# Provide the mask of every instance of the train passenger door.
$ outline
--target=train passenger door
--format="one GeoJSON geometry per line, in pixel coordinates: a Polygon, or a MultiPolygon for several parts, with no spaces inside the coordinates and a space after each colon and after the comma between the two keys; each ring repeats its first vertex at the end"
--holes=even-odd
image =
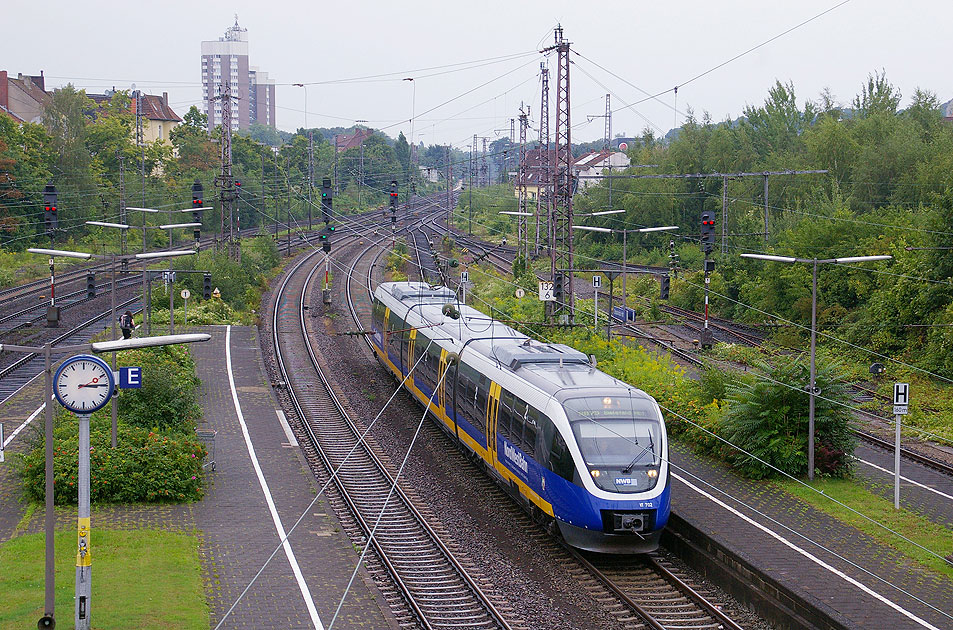
{"type": "Polygon", "coordinates": [[[446,358],[447,354],[446,349],[441,348],[437,373],[437,405],[446,412],[446,387],[445,380],[443,377],[447,368],[447,362],[446,358]]]}
{"type": "Polygon", "coordinates": [[[497,421],[501,388],[497,383],[491,381],[487,406],[486,426],[487,446],[487,452],[490,466],[494,468],[498,459],[497,454],[497,421]]]}
{"type": "Polygon", "coordinates": [[[382,347],[385,358],[389,358],[388,355],[390,351],[390,345],[392,342],[392,338],[390,322],[390,316],[391,312],[389,307],[385,307],[384,319],[382,327],[382,347]]]}
{"type": "Polygon", "coordinates": [[[403,347],[404,351],[402,358],[403,367],[405,373],[410,371],[414,364],[414,350],[416,342],[417,330],[416,328],[409,330],[402,333],[403,338],[407,340],[403,347]]]}

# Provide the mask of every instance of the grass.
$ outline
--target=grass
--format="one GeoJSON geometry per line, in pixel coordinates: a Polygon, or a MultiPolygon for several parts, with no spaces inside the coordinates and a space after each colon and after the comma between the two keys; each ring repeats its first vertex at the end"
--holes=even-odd
{"type": "Polygon", "coordinates": [[[824,493],[825,497],[798,483],[789,480],[776,482],[782,489],[804,502],[863,532],[882,543],[897,550],[905,556],[949,578],[953,578],[953,566],[915,546],[856,514],[846,510],[826,497],[835,499],[922,546],[942,556],[953,556],[953,531],[935,523],[914,512],[905,509],[895,510],[892,502],[872,493],[857,481],[846,479],[817,479],[811,487],[824,493]]]}
{"type": "MultiPolygon", "coordinates": [[[[209,613],[205,599],[196,537],[184,534],[153,530],[107,531],[92,529],[92,594],[90,610],[92,624],[95,629],[155,628],[208,629],[209,613]]],[[[0,624],[0,630],[10,630],[34,627],[43,612],[44,590],[44,538],[42,534],[30,534],[9,540],[0,547],[0,624]]],[[[63,627],[73,627],[76,530],[61,530],[56,533],[56,618],[63,627]]]]}

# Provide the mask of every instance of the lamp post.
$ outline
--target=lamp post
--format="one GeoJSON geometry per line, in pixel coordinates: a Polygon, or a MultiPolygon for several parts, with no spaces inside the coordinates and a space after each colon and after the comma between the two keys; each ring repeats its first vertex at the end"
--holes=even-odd
{"type": "MultiPolygon", "coordinates": [[[[156,214],[160,211],[158,209],[139,207],[127,207],[127,211],[132,210],[138,211],[142,213],[142,220],[141,224],[142,236],[142,253],[146,254],[146,214],[156,214]]],[[[144,266],[142,281],[143,309],[143,313],[145,313],[145,306],[147,287],[147,280],[144,266]]]]}
{"type": "Polygon", "coordinates": [[[293,83],[292,86],[297,87],[303,88],[304,92],[304,129],[308,129],[307,122],[307,115],[308,109],[307,100],[307,85],[303,83],[293,83]]]}
{"type": "MultiPolygon", "coordinates": [[[[117,337],[116,314],[116,255],[112,254],[111,279],[111,337],[114,341],[117,337]]],[[[117,402],[114,396],[110,399],[111,413],[111,447],[116,448],[118,444],[118,417],[117,402]]],[[[125,232],[130,226],[126,224],[94,221],[86,221],[87,225],[120,229],[121,239],[122,243],[125,238],[125,232]]],[[[117,360],[116,353],[112,353],[111,358],[111,368],[115,372],[117,368],[117,360]]]]}
{"type": "MultiPolygon", "coordinates": [[[[53,393],[51,356],[53,352],[60,353],[92,352],[96,353],[121,351],[127,349],[206,341],[212,337],[208,334],[192,334],[100,342],[58,347],[54,350],[49,342],[40,347],[0,344],[0,351],[43,353],[45,360],[45,387],[43,396],[46,414],[45,449],[45,584],[44,615],[37,624],[38,628],[55,628],[54,520],[53,499],[53,438],[52,405],[53,393]]],[[[28,250],[34,253],[48,254],[53,251],[59,256],[88,259],[93,255],[79,252],[67,252],[60,250],[28,250]]],[[[89,514],[89,496],[87,492],[83,498],[85,504],[79,505],[79,514],[89,514]]],[[[85,530],[85,536],[80,536],[80,544],[89,540],[89,526],[85,530]]],[[[85,603],[87,612],[89,605],[88,581],[83,589],[87,596],[85,603]]],[[[83,575],[88,580],[90,566],[87,558],[83,575]]],[[[89,488],[88,465],[86,472],[85,486],[89,488]]],[[[90,549],[88,545],[83,549],[90,558],[90,549]]],[[[84,452],[89,453],[88,437],[84,452]]],[[[80,453],[84,450],[81,444],[80,453]]],[[[77,582],[77,593],[80,586],[77,582]]]]}
{"type": "MultiPolygon", "coordinates": [[[[622,288],[623,292],[622,303],[624,318],[627,318],[627,235],[629,233],[646,233],[678,230],[680,226],[662,226],[641,228],[628,230],[624,229],[620,230],[600,227],[580,225],[573,225],[574,229],[579,229],[583,230],[607,233],[621,233],[623,237],[622,278],[622,288]]],[[[595,212],[584,216],[601,216],[626,212],[624,209],[595,212]]]]}
{"type": "MultiPolygon", "coordinates": [[[[143,275],[145,279],[148,276],[147,261],[162,258],[169,258],[187,255],[194,255],[198,253],[193,250],[173,250],[169,251],[159,251],[140,254],[136,254],[135,258],[143,262],[143,275]]],[[[146,306],[145,302],[149,291],[144,290],[143,295],[143,310],[146,311],[146,306]]],[[[149,323],[146,328],[147,334],[151,334],[151,317],[148,318],[149,323]]],[[[150,301],[150,310],[151,308],[151,293],[148,297],[150,301]]],[[[172,326],[171,321],[172,314],[170,311],[170,327],[172,326]]],[[[172,307],[172,301],[170,297],[170,310],[172,307]]],[[[148,282],[144,279],[144,285],[148,282]]],[[[183,226],[189,224],[179,224],[183,226]]],[[[170,270],[171,268],[171,260],[170,262],[170,270]]],[[[170,288],[170,296],[171,294],[171,286],[170,288]]]]}
{"type": "Polygon", "coordinates": [[[409,207],[412,200],[411,193],[411,172],[413,151],[415,118],[416,83],[414,78],[410,77],[406,77],[402,81],[410,81],[413,87],[412,94],[412,113],[410,121],[411,126],[410,133],[410,140],[408,160],[410,165],[408,169],[407,185],[408,207],[409,207]]]}
{"type": "MultiPolygon", "coordinates": [[[[171,256],[169,262],[169,277],[168,275],[169,291],[170,321],[170,334],[174,334],[174,293],[172,289],[172,278],[173,270],[171,256]]],[[[169,246],[171,251],[173,244],[173,230],[181,228],[190,228],[201,227],[201,222],[189,222],[191,223],[168,224],[160,225],[159,228],[169,231],[169,246]]]]}
{"type": "Polygon", "coordinates": [[[807,258],[745,253],[741,257],[788,263],[808,263],[812,265],[812,301],[810,351],[810,381],[807,388],[809,396],[808,458],[808,480],[814,480],[814,456],[815,438],[814,434],[815,418],[815,397],[819,393],[816,387],[816,367],[815,362],[816,340],[817,277],[819,264],[844,264],[858,262],[876,261],[893,259],[891,255],[876,255],[845,257],[827,259],[807,258]]]}
{"type": "MultiPolygon", "coordinates": [[[[53,484],[53,428],[51,356],[52,344],[48,343],[38,350],[44,354],[45,378],[44,400],[45,410],[45,567],[45,589],[44,608],[45,614],[41,621],[49,620],[47,624],[37,626],[42,628],[53,627],[55,595],[54,590],[54,528],[55,522],[53,484]]],[[[62,250],[30,248],[28,252],[49,256],[51,260],[56,256],[84,259],[90,259],[92,254],[62,250]]],[[[0,350],[10,347],[0,344],[0,350]]]]}

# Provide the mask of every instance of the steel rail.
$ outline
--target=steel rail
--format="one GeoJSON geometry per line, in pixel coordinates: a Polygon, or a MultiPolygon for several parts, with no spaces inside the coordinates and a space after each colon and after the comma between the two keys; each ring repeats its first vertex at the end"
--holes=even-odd
{"type": "Polygon", "coordinates": [[[715,604],[652,557],[645,556],[633,561],[641,563],[647,572],[654,574],[655,582],[650,584],[645,575],[630,575],[627,579],[638,578],[640,594],[633,593],[618,583],[619,578],[612,578],[609,573],[626,574],[637,574],[639,567],[615,567],[611,565],[619,559],[611,556],[592,561],[575,549],[564,545],[565,549],[592,575],[625,604],[638,614],[653,630],[684,630],[692,628],[743,630],[741,626],[734,621],[715,604]]]}
{"type": "MultiPolygon", "coordinates": [[[[381,506],[381,492],[385,489],[389,492],[395,483],[383,465],[362,440],[362,449],[353,454],[346,469],[337,470],[334,480],[354,518],[367,536],[373,528],[363,513],[369,509],[376,511],[386,508],[387,519],[382,524],[394,524],[396,509],[407,510],[397,516],[402,528],[414,521],[417,534],[391,532],[379,526],[372,543],[377,555],[422,625],[429,628],[474,627],[510,627],[426,522],[400,487],[396,486],[391,502],[381,506]],[[477,619],[472,611],[448,613],[448,605],[457,601],[457,595],[450,596],[444,589],[435,585],[433,572],[420,573],[421,561],[428,562],[420,549],[395,554],[389,547],[396,542],[418,542],[422,531],[433,540],[429,543],[439,556],[456,567],[448,580],[463,583],[484,611],[482,620],[477,619]],[[366,495],[372,488],[371,473],[377,476],[376,498],[362,499],[356,496],[358,490],[366,495]],[[361,504],[364,500],[373,503],[373,509],[361,504]],[[353,472],[356,467],[360,469],[356,479],[353,472]],[[439,597],[434,589],[440,588],[439,597]]],[[[328,471],[335,471],[335,458],[340,460],[346,446],[341,438],[345,431],[356,441],[361,432],[346,413],[322,371],[307,333],[303,308],[311,281],[318,266],[314,265],[301,285],[298,324],[300,331],[280,332],[279,309],[275,310],[273,321],[273,339],[282,376],[289,385],[288,391],[311,442],[328,471]],[[320,393],[309,387],[307,405],[300,399],[281,351],[281,336],[298,335],[303,339],[313,371],[322,388],[320,393]],[[335,421],[333,453],[319,435],[320,429],[310,422],[306,407],[314,407],[319,396],[332,405],[322,415],[323,430],[328,431],[327,423],[335,421]]],[[[278,303],[282,300],[292,279],[311,256],[307,256],[287,275],[277,295],[278,303]]],[[[299,379],[301,375],[300,370],[294,373],[299,379]]]]}

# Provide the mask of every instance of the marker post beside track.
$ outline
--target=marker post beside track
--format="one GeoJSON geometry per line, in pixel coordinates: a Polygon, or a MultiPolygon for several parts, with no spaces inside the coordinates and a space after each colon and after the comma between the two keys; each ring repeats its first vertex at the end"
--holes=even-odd
{"type": "Polygon", "coordinates": [[[330,285],[330,255],[326,253],[325,258],[325,281],[323,293],[323,302],[326,306],[331,304],[330,285]]]}

